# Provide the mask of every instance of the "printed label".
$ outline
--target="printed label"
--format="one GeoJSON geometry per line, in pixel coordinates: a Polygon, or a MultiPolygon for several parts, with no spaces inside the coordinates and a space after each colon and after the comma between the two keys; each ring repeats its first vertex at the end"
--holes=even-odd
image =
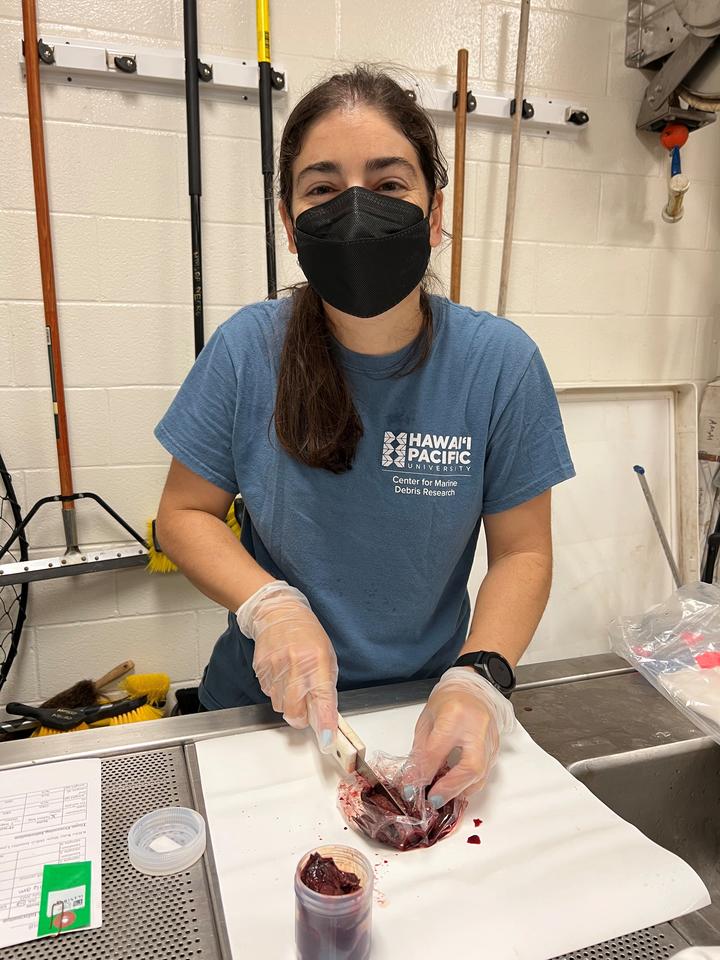
{"type": "Polygon", "coordinates": [[[466,474],[470,472],[472,452],[472,436],[425,434],[417,432],[403,432],[395,434],[387,430],[384,435],[382,458],[382,468],[396,467],[417,472],[466,474]]]}
{"type": "Polygon", "coordinates": [[[438,498],[456,497],[460,478],[470,474],[472,462],[472,437],[464,435],[450,435],[407,431],[396,433],[385,430],[380,464],[384,472],[392,473],[393,492],[398,495],[419,496],[438,498]]]}
{"type": "Polygon", "coordinates": [[[75,887],[70,889],[58,890],[50,890],[48,893],[46,916],[50,917],[59,912],[59,907],[53,911],[53,904],[63,901],[65,911],[71,910],[75,911],[85,906],[85,887],[75,887]]]}

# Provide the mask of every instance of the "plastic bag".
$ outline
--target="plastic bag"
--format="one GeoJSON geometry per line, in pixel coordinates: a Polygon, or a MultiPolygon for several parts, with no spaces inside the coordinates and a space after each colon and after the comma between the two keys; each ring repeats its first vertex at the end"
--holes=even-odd
{"type": "Polygon", "coordinates": [[[369,838],[396,849],[404,851],[433,845],[451,833],[459,823],[467,805],[467,799],[461,795],[435,811],[427,799],[430,790],[436,781],[447,772],[447,767],[439,771],[430,785],[419,783],[406,759],[378,752],[371,761],[371,765],[385,785],[406,812],[402,817],[388,799],[371,787],[367,780],[358,774],[340,782],[338,804],[348,824],[369,838]],[[409,802],[404,799],[403,789],[406,785],[415,787],[415,798],[409,802]]]}
{"type": "Polygon", "coordinates": [[[609,625],[612,648],[632,665],[697,726],[720,743],[720,587],[696,581],[681,588],[665,601],[639,617],[615,620],[609,625]]]}

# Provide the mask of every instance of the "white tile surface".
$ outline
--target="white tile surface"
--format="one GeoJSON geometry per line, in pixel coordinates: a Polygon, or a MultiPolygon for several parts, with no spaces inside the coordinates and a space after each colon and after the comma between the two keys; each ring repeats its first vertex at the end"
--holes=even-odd
{"type": "MultiPolygon", "coordinates": [[[[527,92],[566,99],[588,108],[592,123],[573,137],[523,138],[508,313],[538,342],[556,384],[691,378],[701,384],[719,373],[720,123],[694,133],[683,151],[683,168],[691,180],[683,222],[669,227],[660,220],[668,159],[656,136],[636,132],[635,121],[647,78],[624,65],[626,0],[532,0],[527,92]]],[[[141,95],[46,82],[42,88],[61,338],[77,489],[95,490],[141,531],[156,512],[168,458],[152,437],[152,429],[193,360],[184,102],[180,91],[141,95]]],[[[635,446],[651,465],[663,511],[670,502],[663,475],[673,460],[651,415],[636,410],[618,423],[604,407],[562,405],[580,477],[556,492],[556,574],[550,606],[527,657],[534,660],[605,649],[608,617],[644,608],[669,585],[644,508],[624,460],[635,446]]],[[[452,86],[458,46],[469,47],[471,87],[512,92],[519,3],[515,0],[421,0],[389,8],[383,0],[309,0],[305,4],[275,3],[272,9],[273,54],[289,70],[290,95],[274,97],[275,152],[288,111],[315,82],[359,59],[393,63],[425,84],[452,86]]],[[[77,679],[77,662],[100,671],[125,656],[134,655],[141,669],[168,669],[177,683],[195,680],[224,624],[225,614],[179,576],[155,579],[138,570],[37,586],[26,641],[10,682],[0,696],[35,700],[77,679]]],[[[25,505],[58,489],[29,150],[26,89],[16,60],[21,11],[16,1],[0,0],[0,318],[0,446],[25,505]]],[[[266,296],[258,112],[254,103],[202,100],[203,224],[206,336],[243,304],[266,296]]],[[[510,142],[509,130],[469,118],[462,300],[474,308],[496,309],[510,142]]],[[[165,48],[182,46],[182,1],[66,4],[51,0],[40,8],[41,32],[165,48]]],[[[255,5],[249,0],[217,0],[200,6],[200,49],[255,62],[255,5]]],[[[81,540],[89,545],[125,537],[93,504],[77,506],[81,540]]],[[[30,542],[37,548],[63,544],[60,510],[53,504],[34,520],[30,542]]],[[[300,281],[302,276],[278,229],[277,254],[280,284],[300,281]]],[[[453,169],[453,117],[435,115],[439,141],[453,169]]],[[[447,289],[451,253],[446,248],[433,261],[447,289]]],[[[447,227],[451,226],[451,183],[446,195],[447,227]]]]}
{"type": "Polygon", "coordinates": [[[25,626],[21,634],[17,653],[6,682],[0,692],[0,703],[4,704],[14,701],[24,703],[39,702],[38,653],[34,630],[30,626],[25,626]]]}
{"type": "Polygon", "coordinates": [[[667,177],[633,177],[613,174],[603,176],[598,238],[601,243],[623,246],[650,246],[677,249],[704,249],[710,208],[711,184],[705,181],[694,181],[685,199],[683,219],[673,224],[663,221],[661,214],[668,201],[667,177]]]}
{"type": "Polygon", "coordinates": [[[39,661],[40,694],[44,699],[81,678],[78,674],[79,664],[83,675],[100,676],[122,659],[133,659],[138,673],[166,672],[175,680],[198,676],[198,665],[196,639],[197,629],[195,614],[180,613],[170,614],[163,613],[150,616],[128,617],[84,623],[73,622],[62,625],[41,626],[36,628],[37,641],[40,652],[39,661]]]}
{"type": "Polygon", "coordinates": [[[544,245],[538,247],[534,308],[541,313],[603,314],[622,313],[644,313],[646,305],[650,258],[648,251],[641,249],[623,249],[612,247],[544,245]]]}
{"type": "Polygon", "coordinates": [[[199,610],[203,613],[209,608],[214,608],[215,604],[201,593],[179,572],[164,574],[149,573],[146,569],[128,569],[119,575],[117,581],[118,608],[120,615],[133,616],[143,614],[151,615],[159,611],[167,612],[199,610]]]}
{"type": "Polygon", "coordinates": [[[642,316],[615,315],[595,318],[591,326],[589,344],[591,361],[590,374],[593,381],[619,381],[633,383],[654,377],[659,380],[692,380],[696,344],[697,320],[693,317],[642,316]]]}
{"type": "MultiPolygon", "coordinates": [[[[518,240],[547,241],[582,244],[593,243],[596,239],[601,180],[597,174],[544,168],[523,165],[520,170],[515,221],[515,236],[518,240]]],[[[504,233],[508,171],[508,165],[482,163],[477,165],[476,214],[479,234],[501,239],[504,233]]]]}
{"type": "Polygon", "coordinates": [[[111,455],[112,462],[128,462],[138,464],[144,463],[155,464],[166,459],[164,452],[153,435],[154,428],[168,408],[176,392],[174,387],[125,387],[108,390],[111,455]]]}
{"type": "MultiPolygon", "coordinates": [[[[339,33],[338,56],[348,61],[370,60],[408,65],[417,70],[436,71],[438,66],[455,69],[457,48],[466,45],[470,47],[469,72],[476,75],[479,71],[477,43],[471,45],[468,38],[481,36],[480,11],[478,5],[453,0],[440,4],[432,0],[397,3],[389,20],[387,4],[380,0],[359,3],[354,0],[339,0],[339,33]]],[[[321,54],[322,44],[316,45],[314,49],[321,54]]]]}
{"type": "Polygon", "coordinates": [[[717,253],[711,252],[676,250],[654,250],[652,256],[648,305],[648,312],[652,314],[664,313],[673,316],[716,316],[720,299],[720,287],[718,283],[718,272],[717,253]]]}
{"type": "MultiPolygon", "coordinates": [[[[569,91],[577,95],[596,95],[604,93],[610,38],[610,25],[602,20],[571,16],[558,12],[530,8],[526,81],[527,86],[557,91],[569,91]]],[[[505,4],[489,3],[483,7],[482,70],[484,79],[513,83],[515,74],[519,20],[519,8],[505,4]]]]}

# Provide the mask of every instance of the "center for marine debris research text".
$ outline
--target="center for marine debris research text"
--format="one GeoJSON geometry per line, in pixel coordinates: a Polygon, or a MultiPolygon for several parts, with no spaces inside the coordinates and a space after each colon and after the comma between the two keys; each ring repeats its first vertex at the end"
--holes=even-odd
{"type": "Polygon", "coordinates": [[[472,437],[468,436],[405,432],[397,433],[386,431],[383,439],[382,467],[384,471],[393,473],[392,480],[395,494],[440,497],[455,497],[458,480],[449,478],[468,475],[471,468],[472,437]]]}

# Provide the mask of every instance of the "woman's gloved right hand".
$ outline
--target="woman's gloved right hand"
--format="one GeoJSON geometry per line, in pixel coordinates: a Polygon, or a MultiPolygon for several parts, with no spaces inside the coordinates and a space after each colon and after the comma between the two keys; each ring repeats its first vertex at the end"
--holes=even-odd
{"type": "Polygon", "coordinates": [[[283,581],[275,581],[263,586],[238,609],[236,616],[241,631],[255,642],[253,667],[262,690],[271,700],[273,708],[293,727],[304,728],[309,724],[315,732],[321,752],[332,752],[337,732],[337,688],[338,668],[336,655],[329,638],[302,592],[283,581]]]}

